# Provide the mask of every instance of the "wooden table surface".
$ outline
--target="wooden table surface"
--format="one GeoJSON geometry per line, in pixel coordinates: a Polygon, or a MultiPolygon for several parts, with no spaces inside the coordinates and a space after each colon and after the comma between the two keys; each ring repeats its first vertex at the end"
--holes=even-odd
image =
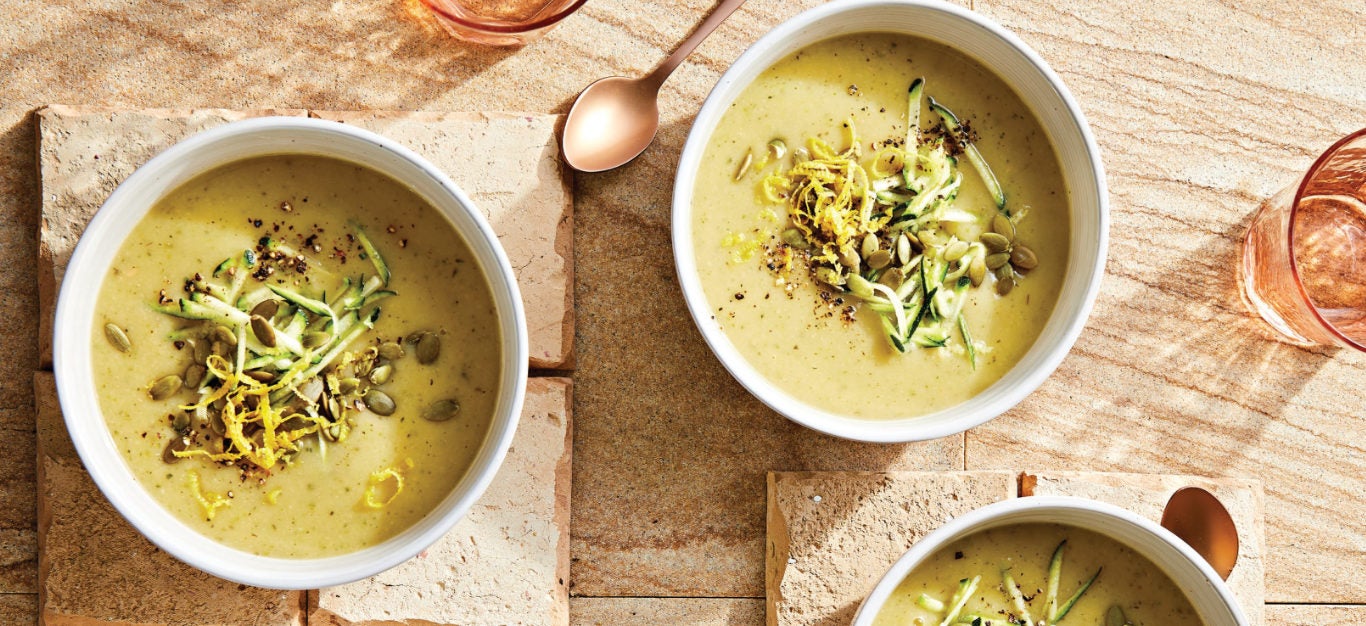
{"type": "MultiPolygon", "coordinates": [[[[1041,389],[1003,417],[961,436],[909,446],[870,446],[834,440],[790,424],[748,396],[714,360],[688,318],[677,287],[669,244],[671,180],[692,119],[721,72],[758,35],[816,1],[750,0],[666,84],[661,99],[663,125],[654,146],[633,164],[612,173],[576,177],[576,368],[571,580],[575,621],[746,624],[762,619],[765,471],[773,470],[1034,469],[1163,472],[1260,478],[1266,490],[1268,624],[1366,623],[1366,355],[1341,350],[1297,348],[1276,342],[1239,300],[1234,270],[1242,232],[1259,202],[1286,184],[1333,140],[1366,124],[1366,3],[1324,0],[1278,1],[1152,0],[1146,3],[979,1],[972,8],[1014,30],[1060,73],[1087,114],[1103,154],[1110,186],[1112,227],[1109,263],[1094,313],[1071,354],[1041,389]]],[[[50,103],[135,107],[565,111],[578,91],[596,77],[647,72],[713,8],[711,0],[593,0],[546,37],[521,49],[475,47],[445,36],[415,0],[264,1],[0,0],[0,187],[0,513],[0,623],[31,623],[37,606],[32,371],[37,368],[35,258],[38,211],[32,111],[50,103]]]]}

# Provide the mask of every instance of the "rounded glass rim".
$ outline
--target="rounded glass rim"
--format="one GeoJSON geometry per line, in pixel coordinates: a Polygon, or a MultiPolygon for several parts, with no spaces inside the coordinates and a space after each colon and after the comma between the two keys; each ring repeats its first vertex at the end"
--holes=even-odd
{"type": "Polygon", "coordinates": [[[1291,202],[1287,232],[1287,249],[1291,278],[1297,292],[1315,320],[1343,346],[1366,352],[1366,346],[1348,337],[1339,330],[1320,313],[1318,307],[1309,296],[1304,286],[1298,266],[1295,244],[1295,224],[1299,206],[1310,183],[1324,167],[1325,163],[1347,145],[1362,139],[1366,139],[1366,126],[1338,140],[1319,155],[1300,180],[1291,202]]]}
{"type": "Polygon", "coordinates": [[[477,21],[455,15],[438,5],[436,0],[422,0],[423,4],[440,18],[449,20],[461,27],[481,32],[513,35],[531,33],[552,26],[575,12],[585,4],[588,0],[576,0],[549,16],[534,21],[518,23],[504,22],[477,21]]]}

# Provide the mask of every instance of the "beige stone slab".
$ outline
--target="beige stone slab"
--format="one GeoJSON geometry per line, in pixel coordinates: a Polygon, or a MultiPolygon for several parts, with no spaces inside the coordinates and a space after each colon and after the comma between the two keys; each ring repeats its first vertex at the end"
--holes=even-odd
{"type": "Polygon", "coordinates": [[[480,502],[444,537],[418,557],[369,579],[338,587],[322,589],[309,594],[308,623],[312,626],[431,626],[439,624],[480,625],[514,624],[560,626],[569,624],[569,496],[572,441],[571,382],[561,378],[532,378],[529,383],[526,405],[507,459],[480,502]]]}
{"type": "Polygon", "coordinates": [[[1238,531],[1240,546],[1237,564],[1227,581],[1230,589],[1241,605],[1250,624],[1264,624],[1265,568],[1266,552],[1263,491],[1261,482],[1253,479],[1209,478],[1191,476],[1082,472],[1040,472],[1024,474],[1021,479],[1021,496],[1061,495],[1082,497],[1117,505],[1157,522],[1161,520],[1163,508],[1176,490],[1189,486],[1205,488],[1218,497],[1232,515],[1238,531]]]}
{"type": "Polygon", "coordinates": [[[270,115],[304,116],[308,112],[297,109],[270,109],[239,111],[217,109],[177,110],[157,109],[136,111],[54,105],[38,111],[38,167],[40,172],[42,217],[40,228],[38,281],[42,306],[39,334],[42,367],[50,369],[52,322],[58,292],[67,264],[86,225],[110,193],[137,168],[161,151],[191,134],[240,119],[270,115]]]}
{"type": "Polygon", "coordinates": [[[1366,626],[1366,605],[1306,605],[1284,604],[1267,604],[1266,609],[1266,626],[1323,626],[1331,624],[1337,626],[1366,626]]]}
{"type": "Polygon", "coordinates": [[[556,116],[502,113],[316,112],[312,116],[355,125],[382,134],[412,149],[444,171],[477,203],[502,243],[515,270],[525,300],[532,368],[572,368],[573,317],[572,286],[573,258],[572,189],[569,168],[560,161],[556,116]]]}
{"type": "MultiPolygon", "coordinates": [[[[518,275],[527,313],[532,368],[562,368],[572,366],[572,211],[571,193],[565,168],[560,164],[554,131],[557,117],[544,115],[392,113],[318,113],[320,117],[344,121],[385,134],[425,155],[460,182],[490,218],[518,275]]],[[[44,366],[51,364],[50,321],[62,274],[84,226],[115,186],[156,153],[190,134],[234,120],[261,115],[307,115],[303,110],[230,111],[226,110],[168,110],[126,111],[54,106],[39,112],[41,138],[38,155],[42,174],[43,219],[40,251],[44,313],[41,333],[44,366]]]]}
{"type": "Polygon", "coordinates": [[[655,626],[663,624],[686,624],[690,626],[760,626],[764,619],[764,601],[756,598],[615,598],[573,597],[570,603],[572,624],[586,626],[655,626]]]}
{"type": "Polygon", "coordinates": [[[1005,472],[773,472],[768,479],[767,622],[771,626],[826,625],[848,624],[864,599],[884,573],[911,545],[949,520],[988,504],[1017,496],[1017,475],[1005,472]]]}
{"type": "MultiPolygon", "coordinates": [[[[304,624],[304,593],[247,587],[211,576],[182,563],[149,542],[114,510],[81,466],[68,439],[67,444],[39,450],[38,565],[40,616],[45,626],[147,626],[185,623],[298,626],[304,624]]],[[[38,422],[44,442],[66,437],[50,373],[39,373],[34,382],[40,396],[38,422]]]]}

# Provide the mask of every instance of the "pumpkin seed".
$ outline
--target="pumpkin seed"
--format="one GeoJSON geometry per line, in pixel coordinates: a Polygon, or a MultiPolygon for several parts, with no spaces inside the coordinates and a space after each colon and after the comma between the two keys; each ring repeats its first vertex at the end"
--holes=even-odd
{"type": "Polygon", "coordinates": [[[896,244],[897,257],[900,264],[905,265],[910,261],[912,251],[911,248],[911,243],[907,235],[903,232],[897,237],[896,244]]]}
{"type": "Polygon", "coordinates": [[[904,273],[901,268],[893,268],[880,275],[878,282],[894,290],[900,287],[904,281],[904,273]]]}
{"type": "Polygon", "coordinates": [[[815,276],[817,280],[828,285],[838,287],[844,285],[846,281],[843,275],[835,269],[828,267],[820,267],[815,270],[815,276]]]}
{"type": "Polygon", "coordinates": [[[993,232],[990,232],[981,234],[980,241],[991,253],[999,253],[1008,251],[1011,246],[1011,241],[1003,235],[993,232]]]}
{"type": "Polygon", "coordinates": [[[367,358],[356,362],[353,368],[355,374],[360,377],[367,377],[373,368],[373,362],[367,358]]]}
{"type": "Polygon", "coordinates": [[[748,171],[753,161],[753,155],[751,151],[746,153],[746,154],[739,166],[734,176],[735,181],[740,181],[748,171]]]}
{"type": "Polygon", "coordinates": [[[944,253],[944,259],[950,262],[959,260],[966,254],[969,248],[968,243],[964,241],[955,241],[947,246],[944,253]]]}
{"type": "Polygon", "coordinates": [[[221,325],[214,328],[212,336],[215,341],[227,344],[231,344],[235,345],[237,340],[235,332],[231,329],[221,325]]]}
{"type": "Polygon", "coordinates": [[[358,378],[348,377],[340,380],[338,384],[338,392],[342,395],[348,395],[354,393],[360,388],[361,382],[358,378]]]}
{"type": "Polygon", "coordinates": [[[787,147],[784,141],[780,139],[773,139],[768,144],[769,152],[774,160],[782,159],[787,154],[787,147]]]}
{"type": "Polygon", "coordinates": [[[866,235],[862,238],[860,251],[862,258],[866,259],[879,249],[879,243],[877,237],[871,233],[866,235]]]}
{"type": "Polygon", "coordinates": [[[421,338],[416,347],[416,354],[418,362],[422,364],[430,364],[436,361],[440,354],[441,345],[439,336],[433,333],[427,333],[421,338]]]}
{"type": "Polygon", "coordinates": [[[403,357],[405,353],[402,347],[399,343],[391,342],[386,342],[379,346],[378,351],[379,356],[389,361],[395,361],[403,357]]]}
{"type": "Polygon", "coordinates": [[[934,246],[936,247],[942,245],[944,242],[941,236],[932,231],[921,231],[915,235],[923,246],[934,246]]]}
{"type": "Polygon", "coordinates": [[[841,250],[838,256],[840,264],[847,268],[851,271],[857,273],[861,263],[861,259],[856,251],[852,250],[841,250]]]}
{"type": "Polygon", "coordinates": [[[915,232],[903,231],[902,235],[905,235],[912,246],[912,252],[918,251],[924,249],[924,244],[915,232]]]}
{"type": "Polygon", "coordinates": [[[250,311],[250,315],[270,319],[274,317],[279,311],[279,301],[274,299],[266,299],[259,303],[250,311]]]}
{"type": "Polygon", "coordinates": [[[369,375],[370,382],[375,385],[383,385],[389,380],[393,372],[393,366],[386,364],[377,367],[372,370],[369,375]]]}
{"type": "Polygon", "coordinates": [[[205,366],[198,363],[194,363],[187,368],[184,374],[184,386],[193,388],[198,387],[206,372],[205,366]]]}
{"type": "Polygon", "coordinates": [[[967,273],[974,287],[980,286],[984,280],[987,268],[985,262],[984,257],[979,255],[974,255],[971,262],[969,264],[967,273]]]}
{"type": "Polygon", "coordinates": [[[172,374],[161,378],[154,382],[149,388],[148,393],[151,398],[158,401],[163,400],[180,390],[183,384],[183,380],[180,376],[172,374]]]}
{"type": "Polygon", "coordinates": [[[800,249],[805,249],[809,248],[809,244],[806,239],[804,234],[797,228],[790,228],[783,230],[780,234],[780,239],[786,244],[792,247],[800,249]]]}
{"type": "Polygon", "coordinates": [[[104,328],[105,336],[112,345],[121,352],[128,353],[131,349],[131,342],[124,330],[112,323],[107,323],[104,328]]]}
{"type": "Polygon", "coordinates": [[[1008,263],[1010,259],[1010,254],[1005,252],[998,252],[985,257],[985,267],[992,270],[996,270],[1002,267],[1008,263]]]}
{"type": "Polygon", "coordinates": [[[182,435],[186,433],[189,429],[191,420],[189,413],[181,412],[174,415],[172,423],[172,427],[175,432],[182,435]]]}
{"type": "Polygon", "coordinates": [[[270,383],[275,381],[277,377],[276,374],[263,370],[258,369],[244,372],[244,375],[262,383],[270,383]]]}
{"type": "Polygon", "coordinates": [[[328,440],[335,441],[340,437],[341,428],[341,424],[333,424],[322,430],[328,440]]]}
{"type": "Polygon", "coordinates": [[[1038,258],[1033,251],[1027,247],[1022,245],[1015,245],[1011,255],[1011,263],[1020,269],[1025,270],[1031,270],[1038,266],[1038,258]]]}
{"type": "Polygon", "coordinates": [[[460,405],[458,401],[453,399],[445,399],[434,402],[423,413],[423,418],[428,420],[437,422],[449,420],[457,415],[460,410],[460,405]]]}
{"type": "Polygon", "coordinates": [[[1001,296],[1007,296],[1013,289],[1015,282],[1013,278],[1009,276],[1002,278],[998,278],[995,289],[997,294],[1001,296]]]}
{"type": "Polygon", "coordinates": [[[1015,275],[1012,267],[1007,264],[995,270],[994,273],[998,280],[1008,278],[1014,278],[1015,275]]]}
{"type": "Polygon", "coordinates": [[[891,252],[887,250],[877,250],[868,257],[867,260],[869,267],[876,270],[882,269],[891,264],[893,257],[891,252]]]}
{"type": "Polygon", "coordinates": [[[343,415],[343,405],[338,401],[336,397],[328,397],[325,404],[328,415],[335,420],[339,420],[343,415]]]}
{"type": "Polygon", "coordinates": [[[991,228],[992,232],[999,234],[1003,236],[1010,241],[1014,241],[1016,237],[1016,230],[1013,221],[1003,214],[999,213],[993,217],[991,228]]]}
{"type": "Polygon", "coordinates": [[[871,298],[873,294],[873,290],[869,281],[857,274],[853,274],[848,277],[847,282],[847,286],[850,292],[856,296],[865,299],[871,298]]]}
{"type": "Polygon", "coordinates": [[[170,439],[163,450],[162,459],[166,464],[174,464],[182,459],[174,453],[178,452],[182,452],[188,449],[190,444],[188,437],[182,436],[177,436],[170,439]]]}
{"type": "Polygon", "coordinates": [[[216,411],[210,414],[209,425],[210,430],[220,436],[224,435],[227,431],[220,411],[216,411]]]}
{"type": "Polygon", "coordinates": [[[395,401],[386,393],[377,389],[370,389],[365,395],[363,399],[367,408],[372,412],[378,415],[385,416],[392,415],[396,409],[395,401]]]}
{"type": "Polygon", "coordinates": [[[301,339],[302,346],[308,350],[316,349],[326,344],[331,338],[331,334],[324,331],[311,331],[304,334],[301,339]]]}
{"type": "Polygon", "coordinates": [[[276,334],[274,329],[268,320],[259,315],[252,315],[250,319],[250,325],[253,333],[256,337],[264,346],[272,348],[276,346],[276,334]]]}
{"type": "Polygon", "coordinates": [[[211,342],[206,338],[194,339],[194,360],[198,363],[205,363],[212,352],[211,351],[211,342]]]}
{"type": "Polygon", "coordinates": [[[804,147],[798,147],[793,150],[793,159],[794,165],[808,161],[812,158],[808,149],[804,147]]]}
{"type": "Polygon", "coordinates": [[[298,416],[293,416],[281,423],[276,428],[277,432],[288,432],[298,430],[302,430],[308,427],[309,422],[298,416]]]}

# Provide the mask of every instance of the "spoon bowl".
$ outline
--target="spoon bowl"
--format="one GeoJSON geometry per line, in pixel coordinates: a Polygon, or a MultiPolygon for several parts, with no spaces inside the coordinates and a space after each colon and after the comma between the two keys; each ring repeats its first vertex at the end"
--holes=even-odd
{"type": "Polygon", "coordinates": [[[1210,564],[1213,569],[1226,581],[1236,565],[1239,549],[1239,541],[1236,527],[1229,512],[1212,493],[1200,487],[1184,487],[1173,494],[1164,509],[1161,525],[1183,540],[1210,564]]]}
{"type": "Polygon", "coordinates": [[[562,142],[564,158],[571,167],[584,172],[598,172],[614,168],[630,161],[643,152],[653,140],[659,126],[658,85],[651,85],[647,79],[635,79],[623,77],[607,77],[592,83],[581,93],[566,118],[562,142]]]}
{"type": "Polygon", "coordinates": [[[717,7],[677,49],[647,76],[640,78],[612,77],[601,79],[591,84],[579,95],[566,118],[561,143],[565,161],[574,169],[585,172],[600,172],[624,165],[643,152],[653,140],[659,126],[658,93],[665,80],[699,44],[746,0],[722,0],[717,7]]]}

